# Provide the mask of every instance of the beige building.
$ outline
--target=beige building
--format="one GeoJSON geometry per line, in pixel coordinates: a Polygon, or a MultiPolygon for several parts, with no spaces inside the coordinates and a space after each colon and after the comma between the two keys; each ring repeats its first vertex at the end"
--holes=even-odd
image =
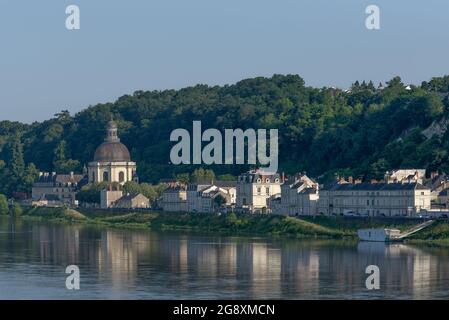
{"type": "Polygon", "coordinates": [[[45,206],[51,203],[52,205],[61,204],[76,205],[76,201],[75,197],[81,186],[87,182],[84,175],[74,174],[75,173],[66,174],[46,173],[41,172],[37,180],[32,187],[32,203],[39,206],[45,206]]]}
{"type": "Polygon", "coordinates": [[[272,196],[281,193],[281,188],[282,180],[279,174],[269,174],[259,171],[250,171],[243,174],[238,177],[237,186],[236,206],[237,210],[248,211],[251,213],[257,213],[270,212],[269,203],[272,196]]]}
{"type": "Polygon", "coordinates": [[[431,189],[418,183],[361,183],[357,184],[347,183],[335,183],[321,188],[318,204],[318,212],[324,214],[329,215],[333,214],[342,215],[349,214],[367,216],[414,216],[422,210],[430,210],[431,206],[431,189]]]}
{"type": "Polygon", "coordinates": [[[139,193],[140,194],[127,194],[123,196],[116,201],[112,204],[112,208],[125,209],[145,209],[150,208],[150,202],[148,198],[143,195],[139,193]]]}
{"type": "Polygon", "coordinates": [[[123,196],[123,192],[119,190],[106,190],[106,189],[101,191],[100,196],[100,205],[101,209],[107,209],[111,207],[114,202],[115,202],[123,196]]]}
{"type": "Polygon", "coordinates": [[[118,134],[118,128],[114,121],[109,121],[107,129],[107,134],[104,142],[96,149],[95,153],[94,160],[88,164],[88,171],[89,183],[112,182],[117,182],[123,185],[129,181],[137,180],[136,171],[136,163],[131,161],[130,153],[125,145],[121,143],[118,134]]]}
{"type": "Polygon", "coordinates": [[[273,213],[293,216],[298,215],[313,215],[317,213],[317,209],[319,196],[318,192],[319,188],[319,184],[304,174],[298,174],[290,181],[286,180],[284,184],[281,187],[281,193],[280,204],[276,210],[273,210],[273,213]]]}

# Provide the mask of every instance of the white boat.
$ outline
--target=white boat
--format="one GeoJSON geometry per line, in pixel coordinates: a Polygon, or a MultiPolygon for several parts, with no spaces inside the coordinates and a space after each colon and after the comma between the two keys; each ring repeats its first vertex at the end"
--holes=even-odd
{"type": "Polygon", "coordinates": [[[400,237],[401,233],[399,229],[392,229],[381,228],[377,229],[361,229],[357,231],[359,239],[363,241],[383,242],[387,242],[396,240],[400,237]]]}

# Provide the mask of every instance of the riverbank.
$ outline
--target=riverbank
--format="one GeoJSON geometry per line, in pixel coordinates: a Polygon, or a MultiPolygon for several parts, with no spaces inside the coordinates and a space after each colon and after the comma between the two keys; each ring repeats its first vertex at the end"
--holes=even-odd
{"type": "MultiPolygon", "coordinates": [[[[357,230],[363,228],[396,228],[404,231],[422,222],[416,219],[392,219],[372,218],[364,219],[337,217],[300,217],[302,218],[267,215],[241,215],[229,214],[223,215],[156,212],[124,212],[82,209],[78,210],[63,208],[32,208],[24,210],[22,218],[32,220],[41,220],[60,223],[88,224],[116,228],[150,229],[160,231],[168,230],[172,231],[195,232],[231,235],[253,235],[298,238],[351,239],[357,239],[357,230]]],[[[438,221],[430,227],[414,235],[406,241],[413,244],[426,243],[441,246],[449,246],[449,223],[445,221],[438,221]]]]}

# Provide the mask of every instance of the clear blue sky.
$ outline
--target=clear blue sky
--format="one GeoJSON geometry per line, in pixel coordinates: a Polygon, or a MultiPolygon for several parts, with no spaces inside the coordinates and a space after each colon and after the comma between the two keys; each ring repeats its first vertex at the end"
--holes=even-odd
{"type": "Polygon", "coordinates": [[[200,83],[211,85],[233,83],[247,77],[270,76],[275,73],[295,73],[301,75],[308,85],[347,87],[355,80],[385,81],[398,74],[408,83],[416,83],[449,73],[449,1],[445,0],[232,0],[70,0],[46,0],[42,1],[0,0],[0,120],[41,121],[64,109],[75,112],[95,103],[113,101],[119,96],[139,90],[155,90],[184,87],[200,83]],[[370,31],[365,28],[365,7],[370,4],[377,4],[381,10],[381,31],[370,31]],[[69,31],[65,28],[65,7],[76,3],[81,9],[81,30],[69,31]]]}

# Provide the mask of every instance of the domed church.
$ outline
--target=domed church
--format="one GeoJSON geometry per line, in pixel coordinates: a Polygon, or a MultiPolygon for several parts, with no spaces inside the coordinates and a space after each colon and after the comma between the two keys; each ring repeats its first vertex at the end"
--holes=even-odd
{"type": "Polygon", "coordinates": [[[107,134],[104,142],[96,149],[93,161],[88,164],[88,171],[89,183],[110,182],[117,182],[122,185],[129,181],[134,181],[137,179],[136,172],[136,163],[131,161],[130,153],[127,147],[121,143],[118,134],[118,129],[116,123],[112,120],[108,122],[107,130],[107,134]]]}

